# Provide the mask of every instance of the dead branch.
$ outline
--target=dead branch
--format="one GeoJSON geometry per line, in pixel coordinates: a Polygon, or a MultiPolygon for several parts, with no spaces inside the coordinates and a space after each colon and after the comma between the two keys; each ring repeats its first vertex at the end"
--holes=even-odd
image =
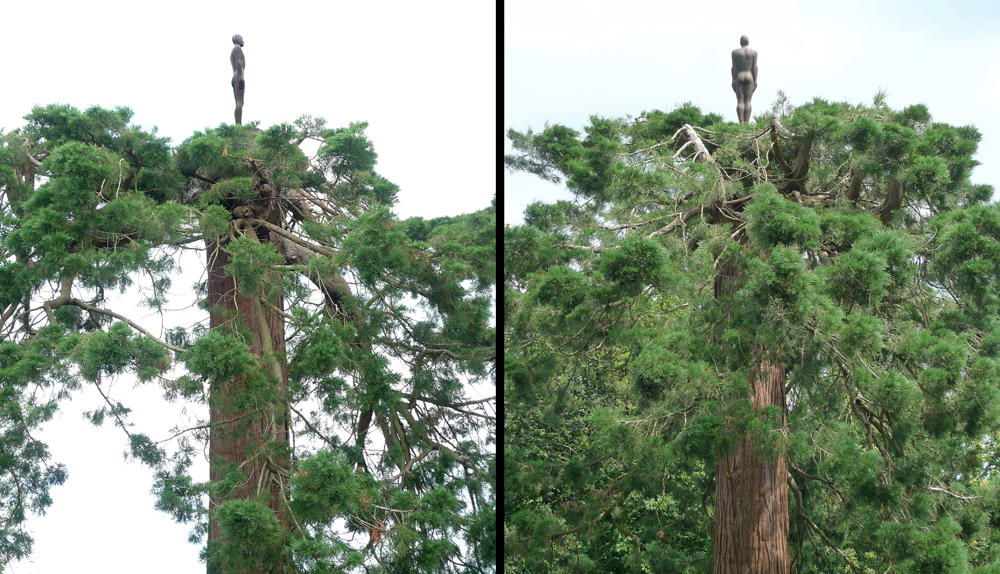
{"type": "Polygon", "coordinates": [[[927,487],[928,490],[934,492],[940,492],[945,494],[951,497],[964,502],[971,502],[976,500],[980,497],[976,496],[972,497],[962,496],[944,489],[936,487],[927,487]]]}
{"type": "Polygon", "coordinates": [[[711,163],[715,162],[704,145],[700,137],[692,126],[688,124],[685,124],[675,132],[671,139],[676,139],[677,134],[683,131],[690,141],[679,149],[672,158],[677,158],[683,149],[689,145],[693,144],[695,148],[695,153],[692,157],[692,160],[696,160],[700,155],[704,155],[705,161],[711,163]]]}

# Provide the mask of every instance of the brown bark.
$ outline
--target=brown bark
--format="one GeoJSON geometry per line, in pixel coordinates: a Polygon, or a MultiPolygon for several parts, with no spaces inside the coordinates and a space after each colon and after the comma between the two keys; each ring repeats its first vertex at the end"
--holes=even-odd
{"type": "Polygon", "coordinates": [[[812,139],[802,137],[797,138],[794,134],[789,133],[781,124],[776,117],[771,119],[770,135],[772,143],[771,149],[784,180],[777,184],[778,189],[783,193],[802,192],[805,187],[804,183],[809,169],[812,139]],[[778,138],[779,131],[783,136],[797,139],[798,145],[794,166],[790,166],[785,159],[781,151],[778,138]]]}
{"type": "MultiPolygon", "coordinates": [[[[252,334],[252,340],[246,340],[253,354],[260,357],[261,367],[279,379],[278,401],[249,410],[236,408],[235,402],[246,390],[245,381],[235,380],[212,384],[210,391],[210,478],[213,482],[223,479],[227,468],[234,464],[240,467],[246,480],[232,491],[210,497],[210,511],[227,499],[256,499],[270,507],[275,513],[286,531],[290,529],[290,519],[284,505],[290,462],[287,456],[275,454],[274,443],[288,443],[287,384],[287,366],[282,358],[285,351],[283,318],[253,299],[237,293],[235,279],[223,271],[229,256],[215,243],[207,245],[209,275],[208,280],[208,296],[211,329],[238,328],[252,334]]],[[[220,538],[220,526],[210,517],[208,540],[210,546],[220,538]]],[[[282,298],[278,297],[269,302],[280,310],[284,307],[282,298]]]]}
{"type": "Polygon", "coordinates": [[[781,172],[784,177],[788,177],[792,173],[792,169],[787,163],[781,151],[778,136],[778,132],[784,129],[781,125],[777,117],[771,117],[771,123],[770,136],[772,144],[771,149],[781,172]]]}
{"type": "MultiPolygon", "coordinates": [[[[713,574],[785,574],[790,573],[788,500],[786,464],[783,455],[770,459],[762,454],[747,436],[737,444],[729,455],[716,461],[715,511],[712,530],[713,552],[713,574]]],[[[784,425],[787,411],[784,388],[785,380],[784,366],[780,358],[769,357],[764,348],[758,348],[754,355],[754,369],[751,376],[752,406],[755,410],[771,405],[780,406],[784,425]]],[[[722,302],[739,291],[741,272],[737,262],[723,262],[714,283],[714,297],[722,302]]]]}
{"type": "MultiPolygon", "coordinates": [[[[713,525],[713,574],[787,574],[790,570],[788,539],[789,522],[788,513],[787,471],[783,454],[772,459],[759,453],[749,437],[744,437],[728,456],[717,461],[716,473],[715,515],[713,525]]],[[[779,360],[768,360],[763,352],[759,352],[755,361],[756,367],[751,378],[753,409],[759,409],[771,405],[781,406],[783,423],[786,410],[784,388],[785,378],[784,367],[779,360]]]]}
{"type": "Polygon", "coordinates": [[[846,197],[851,203],[856,205],[857,200],[860,198],[862,187],[862,178],[859,173],[853,173],[851,176],[849,189],[846,197]]]}
{"type": "Polygon", "coordinates": [[[900,209],[902,205],[903,192],[901,182],[895,178],[891,177],[887,179],[887,192],[886,197],[882,204],[875,210],[875,214],[879,217],[884,226],[889,226],[892,221],[893,211],[900,209]]]}

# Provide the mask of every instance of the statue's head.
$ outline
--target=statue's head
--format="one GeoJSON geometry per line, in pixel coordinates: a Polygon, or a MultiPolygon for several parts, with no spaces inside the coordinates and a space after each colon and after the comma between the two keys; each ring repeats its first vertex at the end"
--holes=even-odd
{"type": "Polygon", "coordinates": [[[244,45],[244,42],[242,36],[238,34],[235,34],[232,39],[233,43],[241,47],[245,46],[244,45]]]}
{"type": "MultiPolygon", "coordinates": [[[[740,37],[740,43],[741,47],[745,47],[749,44],[749,40],[748,36],[744,35],[740,37]]],[[[242,46],[242,41],[241,44],[242,46]]]]}

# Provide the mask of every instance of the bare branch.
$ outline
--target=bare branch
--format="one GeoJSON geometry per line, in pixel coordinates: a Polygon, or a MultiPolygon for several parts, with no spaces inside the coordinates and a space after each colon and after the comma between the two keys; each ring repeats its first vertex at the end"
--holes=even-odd
{"type": "Polygon", "coordinates": [[[957,494],[949,491],[945,489],[936,487],[927,487],[928,490],[934,492],[940,492],[958,500],[965,502],[971,502],[979,499],[981,497],[975,496],[971,497],[963,496],[957,494]]]}
{"type": "Polygon", "coordinates": [[[67,298],[67,300],[57,306],[64,304],[74,305],[84,310],[105,315],[110,316],[125,322],[133,329],[149,337],[162,346],[182,355],[186,350],[167,343],[154,336],[148,331],[124,316],[114,312],[89,305],[78,299],[72,298],[67,298]]]}
{"type": "Polygon", "coordinates": [[[260,219],[249,218],[245,220],[252,225],[257,226],[262,226],[275,233],[314,252],[321,253],[331,257],[335,257],[339,254],[337,251],[324,246],[311,243],[295,235],[280,227],[260,219]]]}
{"type": "Polygon", "coordinates": [[[673,136],[672,139],[676,138],[677,134],[683,131],[689,140],[673,157],[676,158],[685,147],[690,144],[694,145],[696,151],[692,159],[697,159],[699,155],[704,155],[705,161],[714,164],[714,160],[703,143],[700,137],[692,126],[688,124],[684,124],[673,136]]]}

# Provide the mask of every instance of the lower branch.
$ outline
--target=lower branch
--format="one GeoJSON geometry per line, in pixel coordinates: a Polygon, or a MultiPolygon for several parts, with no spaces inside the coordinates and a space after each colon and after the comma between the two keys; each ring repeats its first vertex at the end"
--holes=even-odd
{"type": "Polygon", "coordinates": [[[805,522],[812,530],[818,534],[827,546],[828,546],[844,559],[855,574],[864,574],[859,566],[827,537],[825,533],[802,511],[802,499],[796,483],[792,475],[788,472],[787,477],[789,484],[792,488],[796,496],[797,502],[797,506],[798,518],[805,522]]]}
{"type": "Polygon", "coordinates": [[[70,298],[59,305],[53,305],[53,307],[63,304],[67,304],[76,306],[84,310],[109,316],[125,322],[133,329],[149,337],[164,347],[179,354],[183,354],[185,350],[167,343],[154,336],[148,331],[122,315],[103,309],[89,305],[78,299],[70,298]]]}

